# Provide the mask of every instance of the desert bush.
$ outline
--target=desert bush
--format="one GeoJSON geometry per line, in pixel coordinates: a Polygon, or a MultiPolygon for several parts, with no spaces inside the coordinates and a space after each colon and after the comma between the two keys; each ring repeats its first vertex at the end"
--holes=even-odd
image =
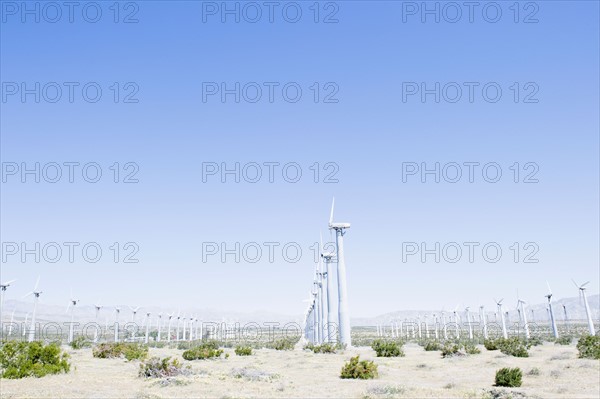
{"type": "Polygon", "coordinates": [[[541,373],[540,369],[536,367],[530,369],[527,375],[534,376],[539,376],[541,373]]]}
{"type": "Polygon", "coordinates": [[[143,360],[147,358],[148,354],[148,347],[144,345],[137,343],[117,342],[119,343],[102,343],[93,348],[93,356],[97,358],[115,358],[124,357],[128,360],[143,360]]]}
{"type": "Polygon", "coordinates": [[[281,377],[277,374],[255,369],[250,367],[246,367],[242,368],[236,368],[232,369],[230,375],[235,378],[244,379],[250,381],[272,381],[281,377]]]}
{"type": "Polygon", "coordinates": [[[471,355],[476,354],[480,354],[481,352],[480,350],[474,343],[470,342],[466,342],[463,347],[466,353],[471,355]]]}
{"type": "Polygon", "coordinates": [[[528,350],[531,346],[529,342],[526,340],[519,339],[518,337],[512,337],[507,339],[502,338],[496,339],[496,344],[502,353],[512,356],[517,357],[528,357],[529,355],[528,350]]]}
{"type": "Polygon", "coordinates": [[[325,343],[320,345],[315,346],[314,345],[312,349],[314,353],[336,353],[336,345],[334,345],[329,343],[325,343]]]}
{"type": "Polygon", "coordinates": [[[444,345],[441,350],[441,354],[443,358],[455,356],[460,354],[459,349],[460,351],[460,347],[459,344],[452,342],[445,342],[444,345]]]}
{"type": "Polygon", "coordinates": [[[71,348],[72,348],[76,350],[91,347],[92,343],[88,340],[82,335],[75,337],[70,343],[71,348]]]}
{"type": "Polygon", "coordinates": [[[67,373],[70,369],[69,357],[67,353],[62,352],[59,345],[54,343],[46,345],[39,341],[27,342],[8,341],[3,343],[0,348],[0,378],[17,379],[27,377],[42,377],[49,374],[67,373]]]}
{"type": "Polygon", "coordinates": [[[555,344],[562,345],[570,345],[572,342],[572,336],[564,335],[556,339],[555,340],[555,344]]]}
{"type": "Polygon", "coordinates": [[[340,377],[343,379],[372,379],[378,377],[377,365],[372,361],[363,360],[359,360],[359,356],[351,357],[350,361],[345,364],[341,371],[340,377]]]}
{"type": "Polygon", "coordinates": [[[491,351],[498,350],[498,340],[490,339],[485,339],[484,342],[484,346],[487,350],[491,351]]]}
{"type": "Polygon", "coordinates": [[[294,341],[293,341],[289,339],[277,339],[272,345],[273,349],[280,350],[293,350],[295,345],[294,341]]]}
{"type": "Polygon", "coordinates": [[[528,347],[534,346],[538,346],[543,344],[543,340],[539,337],[535,336],[536,337],[531,337],[528,339],[526,339],[526,343],[530,346],[528,347]]]}
{"type": "Polygon", "coordinates": [[[223,353],[223,349],[215,348],[216,344],[211,342],[207,342],[193,348],[187,350],[183,352],[182,357],[186,360],[190,360],[207,359],[216,357],[220,357],[223,353]]]}
{"type": "Polygon", "coordinates": [[[600,335],[584,335],[578,340],[577,347],[579,354],[579,358],[600,359],[600,335]]]}
{"type": "Polygon", "coordinates": [[[237,346],[235,349],[235,354],[239,356],[247,356],[252,355],[252,348],[248,346],[237,346]]]}
{"type": "Polygon", "coordinates": [[[171,377],[186,373],[189,369],[189,367],[183,367],[179,360],[175,359],[171,360],[170,357],[163,358],[153,357],[141,363],[138,376],[146,378],[158,378],[171,377]]]}
{"type": "Polygon", "coordinates": [[[520,387],[522,383],[522,371],[518,368],[502,368],[496,372],[495,381],[496,386],[509,387],[520,387]]]}
{"type": "Polygon", "coordinates": [[[442,347],[439,341],[435,340],[431,340],[433,341],[427,341],[424,346],[423,345],[425,351],[438,351],[442,349],[442,347]]]}
{"type": "Polygon", "coordinates": [[[388,341],[379,339],[372,342],[371,348],[376,352],[377,357],[401,357],[405,356],[402,347],[402,343],[394,341],[388,341]]]}

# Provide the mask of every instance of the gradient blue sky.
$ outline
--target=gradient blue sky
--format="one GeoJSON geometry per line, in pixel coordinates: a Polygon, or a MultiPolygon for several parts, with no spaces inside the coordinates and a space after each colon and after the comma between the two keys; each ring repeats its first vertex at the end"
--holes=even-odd
{"type": "Polygon", "coordinates": [[[139,264],[114,264],[107,251],[100,262],[22,263],[15,256],[1,264],[1,280],[20,279],[6,297],[14,300],[31,289],[37,275],[42,275],[43,302],[66,305],[71,285],[83,303],[188,306],[247,311],[263,310],[295,314],[303,312],[314,268],[308,247],[326,231],[331,197],[336,195],[336,219],[353,223],[345,239],[351,316],[370,316],[393,310],[454,308],[455,304],[492,306],[494,296],[516,303],[516,289],[529,303],[543,302],[548,279],[557,297],[578,295],[570,280],[590,280],[590,294],[599,292],[599,5],[593,1],[538,1],[537,24],[513,23],[510,2],[500,2],[504,15],[498,23],[487,23],[477,12],[473,23],[420,22],[417,16],[402,22],[402,2],[339,1],[338,24],[313,23],[309,2],[301,2],[304,17],[296,24],[287,23],[277,13],[275,23],[221,23],[215,16],[202,23],[202,1],[142,1],[135,24],[113,23],[108,2],[102,2],[104,17],[94,25],[76,16],[76,22],[36,23],[8,15],[1,25],[1,82],[98,82],[105,90],[101,102],[22,103],[13,96],[1,105],[1,162],[99,162],[105,174],[112,163],[137,162],[139,184],[113,184],[107,175],[98,183],[21,183],[14,177],[1,186],[2,242],[97,241],[106,249],[114,242],[137,241],[139,264]],[[273,103],[202,102],[202,81],[229,82],[297,82],[304,88],[303,100],[293,104],[278,99],[273,103]],[[498,241],[505,251],[500,262],[444,262],[401,261],[402,242],[498,241]],[[299,263],[273,262],[202,262],[202,242],[300,242],[305,252],[299,263]],[[271,162],[299,162],[304,170],[301,182],[220,183],[216,177],[202,183],[202,162],[271,162]],[[503,180],[493,185],[477,176],[475,183],[421,183],[416,177],[402,183],[402,162],[470,162],[498,162],[503,168],[503,180]],[[474,103],[402,101],[402,82],[498,82],[504,90],[501,101],[489,104],[478,96],[474,103]],[[108,87],[114,82],[136,82],[140,89],[137,104],[112,103],[108,87]],[[338,104],[313,103],[308,88],[313,82],[335,82],[339,87],[338,104]],[[512,183],[508,167],[515,162],[539,164],[538,184],[512,183]],[[314,162],[339,164],[338,184],[312,183],[309,168],[314,162]],[[513,242],[537,242],[539,263],[514,263],[508,248],[513,242]],[[538,103],[513,103],[509,85],[534,81],[539,86],[538,103]]]}

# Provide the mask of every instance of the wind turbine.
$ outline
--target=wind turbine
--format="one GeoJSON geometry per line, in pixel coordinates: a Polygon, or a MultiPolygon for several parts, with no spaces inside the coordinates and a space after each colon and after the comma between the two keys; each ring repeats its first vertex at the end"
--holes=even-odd
{"type": "Polygon", "coordinates": [[[525,333],[527,339],[530,339],[530,333],[526,315],[525,306],[526,302],[521,299],[518,297],[517,307],[518,309],[520,305],[520,313],[522,317],[524,325],[525,333]]]}
{"type": "Polygon", "coordinates": [[[146,312],[145,329],[145,344],[148,344],[149,340],[149,333],[150,321],[150,317],[151,313],[150,312],[146,312]]]}
{"type": "MultiPolygon", "coordinates": [[[[333,279],[332,266],[332,258],[336,255],[332,252],[322,252],[321,256],[324,260],[326,277],[327,293],[327,323],[328,321],[327,330],[327,342],[332,342],[337,341],[337,332],[335,337],[333,334],[331,323],[335,329],[339,324],[334,313],[333,309],[334,291],[333,285],[334,283],[333,279]]],[[[321,236],[321,250],[325,251],[322,242],[322,234],[321,236]]]]}
{"type": "Polygon", "coordinates": [[[121,311],[120,307],[115,307],[115,319],[114,338],[114,342],[118,342],[119,340],[119,321],[120,311],[121,311]]]}
{"type": "MultiPolygon", "coordinates": [[[[318,269],[320,297],[321,301],[321,328],[322,342],[329,342],[328,323],[328,309],[329,303],[328,296],[329,296],[327,283],[328,277],[328,272],[327,268],[323,264],[322,260],[322,256],[319,256],[318,269]]],[[[320,245],[319,249],[322,250],[322,235],[320,238],[320,245]]]]}
{"type": "Polygon", "coordinates": [[[25,295],[23,298],[33,295],[33,310],[31,320],[31,327],[29,331],[28,338],[28,342],[33,342],[35,338],[35,325],[36,311],[39,299],[39,295],[43,292],[38,290],[39,283],[40,279],[40,276],[38,276],[33,291],[25,295]]]}
{"type": "Polygon", "coordinates": [[[498,302],[495,298],[494,300],[497,304],[498,310],[499,315],[500,313],[502,328],[503,338],[506,339],[508,338],[507,330],[506,325],[505,315],[502,309],[502,303],[503,299],[500,299],[498,302]]]}
{"type": "Polygon", "coordinates": [[[1,323],[3,312],[3,308],[5,293],[7,289],[10,285],[16,281],[16,280],[13,279],[3,283],[1,281],[0,284],[0,321],[1,323]]]}
{"type": "Polygon", "coordinates": [[[568,317],[566,308],[565,304],[562,304],[563,309],[564,313],[565,326],[567,331],[568,332],[569,332],[569,328],[568,317]]]}
{"type": "Polygon", "coordinates": [[[337,257],[338,265],[338,286],[339,304],[338,309],[339,317],[340,343],[349,348],[351,347],[351,335],[350,320],[348,310],[348,304],[346,278],[346,267],[345,263],[343,238],[346,229],[350,228],[350,223],[345,223],[333,222],[334,208],[335,199],[333,199],[329,222],[329,229],[335,230],[336,236],[337,257]]]}
{"type": "Polygon", "coordinates": [[[131,335],[131,337],[134,341],[136,339],[137,327],[137,325],[135,325],[135,319],[136,315],[140,308],[139,306],[137,307],[128,306],[129,308],[132,312],[132,321],[133,327],[131,335]]]}
{"type": "Polygon", "coordinates": [[[455,322],[456,338],[459,339],[460,339],[460,323],[458,319],[458,315],[457,312],[458,304],[453,311],[455,322]]]}
{"type": "Polygon", "coordinates": [[[100,310],[102,307],[102,305],[94,304],[95,310],[95,318],[96,328],[94,336],[94,342],[98,342],[100,326],[99,323],[99,314],[100,310]]]}
{"type": "Polygon", "coordinates": [[[175,341],[179,341],[180,323],[181,318],[180,313],[180,311],[178,311],[176,318],[177,319],[176,330],[176,336],[175,341]]]}
{"type": "Polygon", "coordinates": [[[470,315],[470,307],[466,307],[465,310],[466,314],[466,318],[469,328],[469,339],[472,340],[473,340],[473,330],[470,315]]]}
{"type": "Polygon", "coordinates": [[[70,313],[71,319],[69,328],[69,332],[68,343],[69,343],[73,342],[74,336],[74,311],[75,307],[79,301],[78,299],[74,299],[73,294],[71,288],[71,297],[68,305],[66,311],[67,312],[71,311],[70,313]]]}
{"type": "Polygon", "coordinates": [[[167,338],[167,342],[171,342],[171,331],[172,319],[174,315],[174,312],[170,313],[172,314],[168,314],[168,325],[167,338]]]}
{"type": "Polygon", "coordinates": [[[161,321],[162,317],[162,313],[158,313],[157,332],[157,342],[160,342],[161,340],[161,329],[162,325],[161,321]]]}
{"type": "Polygon", "coordinates": [[[587,317],[589,332],[591,336],[595,335],[595,329],[593,323],[591,312],[589,306],[585,292],[586,288],[585,285],[589,284],[589,281],[579,285],[573,280],[572,280],[575,286],[579,289],[580,295],[583,299],[583,300],[585,307],[587,317]]]}
{"type": "Polygon", "coordinates": [[[548,301],[548,309],[550,317],[551,327],[555,338],[559,338],[559,335],[554,315],[551,298],[552,298],[552,292],[548,282],[546,282],[548,289],[548,293],[546,297],[548,301]]]}
{"type": "Polygon", "coordinates": [[[483,328],[483,333],[484,339],[488,339],[487,318],[486,320],[484,307],[482,304],[480,307],[480,316],[482,320],[483,328]]]}

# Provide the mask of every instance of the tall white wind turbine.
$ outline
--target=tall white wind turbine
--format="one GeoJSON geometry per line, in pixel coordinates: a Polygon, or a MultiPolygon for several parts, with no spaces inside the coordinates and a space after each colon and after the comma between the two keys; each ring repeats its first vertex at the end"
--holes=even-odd
{"type": "Polygon", "coordinates": [[[527,319],[526,315],[525,304],[527,303],[518,297],[517,308],[521,307],[520,308],[520,316],[522,317],[524,325],[525,334],[527,339],[530,339],[530,333],[527,319]]]}
{"type": "Polygon", "coordinates": [[[120,311],[121,311],[120,307],[115,307],[115,317],[114,336],[114,342],[118,342],[119,340],[119,321],[120,311]]]}
{"type": "Polygon", "coordinates": [[[145,329],[145,336],[144,340],[145,344],[148,344],[149,340],[149,334],[150,322],[150,318],[151,312],[146,312],[145,329]]]}
{"type": "Polygon", "coordinates": [[[24,298],[28,296],[33,295],[33,310],[31,320],[31,325],[28,336],[28,342],[33,342],[35,339],[35,327],[36,311],[39,299],[39,295],[43,292],[38,289],[39,286],[40,276],[38,276],[33,291],[25,295],[24,298]]]}
{"type": "Polygon", "coordinates": [[[322,251],[323,250],[322,235],[320,238],[320,253],[318,265],[319,273],[319,285],[321,304],[321,330],[322,342],[329,342],[329,337],[328,328],[329,324],[328,315],[329,311],[328,310],[329,303],[328,280],[329,275],[328,274],[327,265],[324,265],[322,261],[322,251]]]}
{"type": "Polygon", "coordinates": [[[499,315],[500,313],[502,328],[503,338],[506,339],[508,338],[506,323],[505,315],[502,309],[502,303],[503,299],[500,299],[498,302],[495,298],[494,300],[497,304],[498,310],[499,315]]]}
{"type": "Polygon", "coordinates": [[[1,323],[3,315],[4,304],[5,294],[6,291],[9,286],[17,280],[12,280],[4,282],[0,282],[0,323],[1,323]]]}
{"type": "Polygon", "coordinates": [[[485,310],[483,305],[481,305],[480,308],[480,316],[482,321],[483,329],[483,333],[484,339],[488,339],[488,334],[487,321],[485,313],[485,310]]]}
{"type": "Polygon", "coordinates": [[[327,297],[327,335],[327,342],[337,342],[337,328],[340,325],[335,314],[333,305],[334,301],[334,278],[332,266],[332,260],[335,255],[333,252],[326,252],[322,244],[322,235],[321,238],[321,250],[325,252],[320,254],[324,261],[324,266],[326,275],[327,297]],[[336,331],[335,336],[333,331],[336,331]]]}
{"type": "Polygon", "coordinates": [[[131,334],[131,337],[134,341],[136,339],[137,331],[137,326],[135,323],[136,315],[140,308],[139,306],[137,307],[128,306],[132,313],[132,322],[133,326],[131,334]]]}
{"type": "Polygon", "coordinates": [[[157,325],[157,342],[159,342],[161,341],[161,337],[162,319],[162,313],[158,313],[157,318],[158,316],[157,325]]]}
{"type": "Polygon", "coordinates": [[[68,343],[69,343],[73,342],[74,336],[74,311],[76,306],[79,301],[79,300],[74,298],[72,290],[71,291],[71,297],[68,305],[66,311],[68,313],[70,309],[70,323],[69,330],[68,343]]]}
{"type": "Polygon", "coordinates": [[[99,313],[102,307],[102,305],[96,304],[94,304],[95,312],[95,325],[96,323],[94,337],[94,342],[98,342],[99,336],[100,327],[99,322],[99,313]]]}
{"type": "Polygon", "coordinates": [[[546,297],[548,301],[548,310],[550,318],[551,327],[555,338],[559,338],[559,335],[557,327],[551,300],[552,296],[553,295],[550,287],[548,282],[546,282],[548,289],[548,293],[546,297]]]}
{"type": "Polygon", "coordinates": [[[335,230],[336,236],[337,258],[338,268],[337,272],[338,278],[338,286],[339,304],[338,309],[339,317],[340,343],[347,346],[348,348],[351,347],[351,333],[350,320],[348,308],[348,304],[346,278],[346,268],[344,254],[344,247],[343,238],[346,229],[350,228],[350,223],[341,223],[333,221],[335,199],[333,199],[329,222],[329,228],[335,230]]]}
{"type": "Polygon", "coordinates": [[[167,342],[171,342],[171,331],[172,319],[174,315],[174,312],[168,314],[168,325],[167,338],[167,342]]]}
{"type": "Polygon", "coordinates": [[[595,330],[593,322],[591,313],[585,292],[586,288],[585,286],[590,283],[589,282],[589,281],[579,285],[573,280],[574,285],[579,289],[580,296],[582,297],[584,304],[586,312],[588,324],[589,332],[591,336],[595,335],[595,330]]]}

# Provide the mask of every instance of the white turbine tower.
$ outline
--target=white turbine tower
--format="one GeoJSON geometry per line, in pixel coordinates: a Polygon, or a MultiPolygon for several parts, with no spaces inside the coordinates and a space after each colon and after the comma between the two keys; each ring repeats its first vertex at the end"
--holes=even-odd
{"type": "Polygon", "coordinates": [[[499,315],[500,313],[501,319],[503,338],[505,339],[509,338],[508,337],[506,325],[505,315],[502,309],[502,303],[503,299],[500,299],[498,302],[495,298],[494,300],[497,304],[498,310],[499,315]]]}
{"type": "Polygon", "coordinates": [[[167,338],[167,342],[171,342],[171,331],[172,319],[174,315],[174,312],[170,313],[172,314],[168,314],[168,325],[167,338]]]}
{"type": "MultiPolygon", "coordinates": [[[[319,272],[319,285],[321,304],[321,332],[322,342],[329,342],[328,325],[328,308],[329,304],[328,299],[328,271],[325,264],[323,266],[322,257],[323,256],[319,256],[318,268],[319,272]]],[[[322,252],[322,236],[320,240],[320,246],[319,248],[322,252]]]]}
{"type": "Polygon", "coordinates": [[[35,341],[35,327],[36,311],[39,299],[39,295],[43,292],[38,290],[40,278],[38,275],[33,291],[25,295],[23,298],[33,295],[33,310],[31,320],[31,327],[29,331],[28,338],[29,343],[35,341]]]}
{"type": "Polygon", "coordinates": [[[150,317],[151,313],[150,312],[146,312],[145,329],[145,344],[148,344],[149,340],[149,333],[150,321],[150,317]]]}
{"type": "Polygon", "coordinates": [[[99,323],[99,313],[102,307],[102,305],[96,304],[94,304],[95,310],[95,325],[96,323],[94,337],[94,342],[98,342],[100,326],[99,323]]]}
{"type": "Polygon", "coordinates": [[[556,323],[551,299],[553,294],[552,293],[551,289],[548,282],[546,282],[548,289],[548,293],[546,297],[548,301],[548,310],[550,318],[551,327],[555,338],[559,338],[559,335],[556,323]]]}
{"type": "Polygon", "coordinates": [[[525,335],[527,339],[530,339],[530,333],[526,315],[525,306],[526,302],[518,298],[517,307],[517,309],[520,305],[520,314],[523,320],[524,325],[525,335]]]}
{"type": "Polygon", "coordinates": [[[161,332],[162,322],[161,324],[162,318],[162,313],[158,313],[157,331],[157,342],[160,342],[161,340],[161,332]]]}
{"type": "Polygon", "coordinates": [[[69,330],[68,343],[69,343],[73,342],[74,336],[74,310],[79,300],[74,298],[73,294],[71,289],[71,297],[68,305],[66,311],[67,312],[71,311],[70,314],[70,323],[69,330]]]}
{"type": "Polygon", "coordinates": [[[140,308],[139,306],[137,307],[128,306],[129,308],[132,312],[132,322],[133,326],[132,327],[131,337],[134,341],[136,339],[137,331],[137,325],[135,325],[135,321],[136,315],[140,308]]]}
{"type": "Polygon", "coordinates": [[[115,307],[115,317],[114,336],[114,342],[118,342],[119,340],[119,321],[120,311],[121,311],[120,307],[115,307]]]}
{"type": "Polygon", "coordinates": [[[480,316],[482,320],[483,328],[483,333],[484,339],[488,339],[488,331],[487,320],[485,316],[485,312],[484,307],[482,304],[480,307],[480,316]]]}
{"type": "Polygon", "coordinates": [[[562,306],[563,307],[564,315],[565,325],[567,332],[569,332],[569,328],[568,317],[567,313],[566,306],[564,303],[562,306]]]}
{"type": "MultiPolygon", "coordinates": [[[[334,329],[337,330],[339,323],[335,314],[333,305],[334,299],[334,278],[332,267],[332,260],[335,254],[332,252],[322,252],[321,257],[323,258],[325,266],[327,292],[327,323],[328,321],[327,330],[327,342],[337,342],[337,333],[333,334],[334,329]]],[[[321,238],[321,250],[324,251],[324,248],[322,244],[322,236],[321,238]]]]}
{"type": "Polygon", "coordinates": [[[350,223],[343,223],[333,222],[334,208],[334,200],[333,198],[329,224],[329,228],[335,230],[336,236],[337,257],[338,265],[338,284],[339,304],[338,309],[339,317],[340,343],[348,348],[351,347],[351,336],[350,319],[348,309],[348,304],[346,278],[346,267],[345,263],[343,238],[346,229],[350,228],[350,223]]]}
{"type": "Polygon", "coordinates": [[[179,341],[180,323],[181,318],[180,313],[180,311],[178,311],[176,318],[177,319],[176,330],[176,334],[175,341],[179,341]]]}
{"type": "Polygon", "coordinates": [[[0,282],[0,323],[1,323],[3,315],[4,303],[5,293],[7,289],[10,285],[16,281],[17,280],[9,280],[11,281],[3,282],[5,283],[0,282]]]}
{"type": "Polygon", "coordinates": [[[589,284],[589,281],[579,285],[573,280],[572,280],[575,285],[579,290],[580,295],[583,299],[587,317],[589,332],[591,336],[595,335],[595,330],[593,322],[591,313],[585,292],[586,288],[585,289],[585,285],[589,284]]]}
{"type": "Polygon", "coordinates": [[[473,330],[470,315],[470,309],[471,308],[467,307],[465,309],[466,314],[466,318],[469,329],[469,339],[472,340],[473,340],[473,330]]]}

